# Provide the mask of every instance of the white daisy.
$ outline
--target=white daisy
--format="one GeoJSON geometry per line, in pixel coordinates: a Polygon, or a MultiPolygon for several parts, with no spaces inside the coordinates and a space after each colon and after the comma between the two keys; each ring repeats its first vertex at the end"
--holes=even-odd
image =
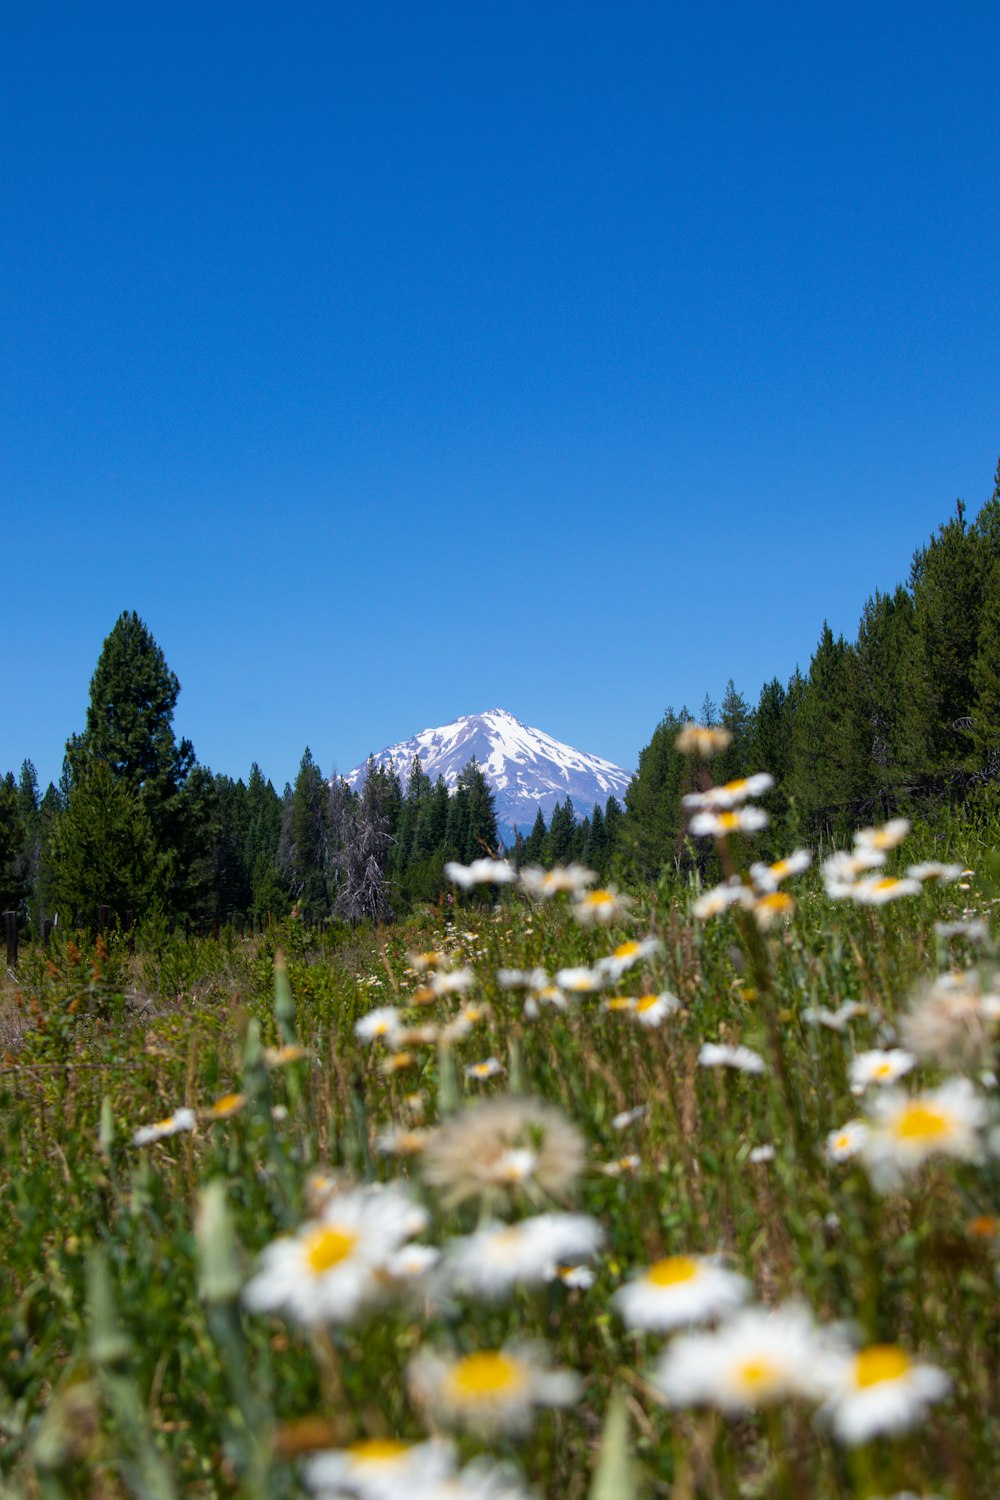
{"type": "Polygon", "coordinates": [[[512,884],[517,878],[517,872],[508,861],[483,858],[475,860],[468,866],[452,861],[447,862],[443,868],[446,879],[466,890],[480,884],[512,884]]]}
{"type": "Polygon", "coordinates": [[[544,969],[537,967],[531,970],[511,969],[502,968],[496,971],[497,985],[504,990],[516,990],[520,989],[539,990],[548,985],[549,977],[544,969]]]}
{"type": "Polygon", "coordinates": [[[608,925],[613,922],[625,920],[633,903],[629,897],[620,893],[609,887],[578,894],[571,909],[574,917],[583,926],[608,925]]]}
{"type": "Polygon", "coordinates": [[[599,960],[596,966],[599,971],[606,973],[614,982],[627,971],[642,961],[660,955],[664,949],[660,939],[651,936],[645,939],[628,941],[618,946],[613,953],[599,960]]]}
{"type": "Polygon", "coordinates": [[[463,993],[472,988],[476,981],[475,972],[468,966],[454,970],[440,970],[433,974],[428,983],[428,987],[434,995],[438,997],[453,993],[463,993]]]}
{"type": "Polygon", "coordinates": [[[732,733],[722,726],[706,726],[690,721],[684,725],[678,734],[675,743],[676,749],[682,754],[707,759],[725,750],[732,743],[732,733]]]}
{"type": "Polygon", "coordinates": [[[575,994],[597,993],[606,981],[605,974],[598,969],[590,969],[582,966],[559,969],[555,976],[556,985],[559,989],[575,994]]]}
{"type": "Polygon", "coordinates": [[[503,1066],[495,1056],[491,1056],[483,1060],[472,1064],[465,1068],[465,1076],[470,1079],[478,1081],[484,1081],[496,1076],[504,1071],[503,1066]]]}
{"type": "Polygon", "coordinates": [[[910,832],[911,824],[907,818],[894,818],[881,827],[866,828],[856,831],[853,836],[855,845],[862,850],[874,850],[880,852],[897,847],[910,832]]]}
{"type": "Polygon", "coordinates": [[[964,872],[961,864],[947,864],[934,861],[926,861],[906,867],[905,875],[922,883],[931,882],[942,884],[949,884],[959,879],[964,872]]]}
{"type": "Polygon", "coordinates": [[[480,1434],[523,1433],[529,1429],[534,1406],[567,1406],[577,1398],[580,1379],[569,1371],[548,1369],[544,1351],[530,1345],[477,1352],[452,1358],[423,1348],[411,1362],[406,1375],[412,1398],[446,1424],[467,1427],[480,1434]]]}
{"type": "Polygon", "coordinates": [[[850,1085],[853,1093],[860,1094],[870,1085],[885,1086],[893,1083],[913,1069],[917,1061],[914,1054],[899,1047],[886,1050],[875,1049],[858,1054],[852,1059],[850,1069],[850,1085]]]}
{"type": "Polygon", "coordinates": [[[318,1218],[303,1225],[294,1236],[281,1236],[262,1251],[257,1272],[244,1289],[243,1300],[252,1311],[282,1312],[303,1325],[352,1322],[382,1298],[385,1288],[384,1266],[391,1256],[426,1224],[426,1214],[403,1190],[393,1186],[338,1192],[327,1199],[318,1218]]]}
{"type": "Polygon", "coordinates": [[[754,904],[754,894],[751,888],[743,883],[737,875],[730,880],[705,892],[695,900],[692,906],[692,913],[697,920],[704,921],[721,914],[735,906],[748,908],[754,904]]]}
{"type": "Polygon", "coordinates": [[[596,873],[578,864],[572,864],[565,867],[558,866],[548,871],[535,866],[523,867],[519,873],[522,886],[529,895],[536,899],[547,899],[561,893],[578,896],[598,880],[596,873]]]}
{"type": "Polygon", "coordinates": [[[670,1406],[708,1405],[730,1414],[794,1397],[816,1399],[825,1393],[819,1377],[825,1347],[809,1313],[803,1307],[793,1306],[767,1311],[755,1307],[738,1312],[715,1332],[681,1334],[672,1341],[650,1377],[670,1406]]]}
{"type": "Polygon", "coordinates": [[[469,1236],[451,1241],[445,1248],[445,1271],[449,1282],[469,1294],[492,1298],[505,1296],[517,1285],[539,1285],[549,1279],[552,1266],[565,1261],[574,1262],[589,1258],[596,1254],[603,1240],[603,1229],[596,1219],[582,1214],[547,1213],[525,1219],[511,1225],[488,1223],[469,1236]]]}
{"type": "Polygon", "coordinates": [[[919,894],[922,888],[919,880],[881,875],[868,877],[857,882],[848,894],[858,904],[873,906],[882,905],[907,896],[919,894]]]}
{"type": "Polygon", "coordinates": [[[869,1133],[869,1126],[866,1121],[855,1119],[827,1134],[825,1145],[825,1154],[831,1161],[842,1162],[857,1156],[865,1146],[869,1133]]]}
{"type": "Polygon", "coordinates": [[[657,1028],[669,1017],[681,1010],[681,1001],[667,991],[656,994],[645,994],[637,997],[633,1013],[639,1024],[649,1028],[657,1028]]]}
{"type": "Polygon", "coordinates": [[[169,1117],[147,1126],[139,1127],[132,1135],[133,1144],[139,1146],[151,1144],[174,1135],[194,1129],[196,1122],[196,1115],[193,1109],[182,1107],[169,1117]]]}
{"type": "Polygon", "coordinates": [[[895,1186],[903,1174],[916,1170],[931,1156],[943,1155],[962,1160],[974,1160],[980,1153],[980,1131],[988,1124],[990,1112],[987,1102],[977,1095],[970,1080],[955,1077],[934,1090],[911,1097],[894,1090],[878,1094],[873,1101],[871,1130],[861,1152],[876,1186],[884,1189],[895,1186]]]}
{"type": "Polygon", "coordinates": [[[698,1056],[699,1065],[705,1067],[727,1067],[754,1074],[763,1074],[767,1067],[764,1058],[754,1050],[741,1045],[707,1044],[702,1046],[698,1056]]]}
{"type": "Polygon", "coordinates": [[[385,1006],[376,1008],[355,1022],[354,1032],[359,1041],[368,1043],[378,1040],[391,1041],[401,1025],[400,1012],[396,1007],[385,1006]]]}
{"type": "Polygon", "coordinates": [[[760,862],[751,863],[749,874],[758,890],[773,891],[786,879],[803,872],[809,867],[812,861],[812,853],[804,849],[796,849],[791,855],[771,864],[760,862]]]}
{"type": "Polygon", "coordinates": [[[824,1007],[808,1008],[802,1012],[802,1019],[805,1024],[820,1026],[842,1033],[846,1031],[847,1025],[851,1020],[868,1013],[868,1007],[853,1001],[845,1001],[835,1012],[824,1007]]]}
{"type": "Polygon", "coordinates": [[[683,806],[693,809],[731,809],[752,797],[761,796],[774,786],[774,778],[770,773],[762,772],[750,776],[733,780],[725,784],[712,787],[703,792],[687,794],[682,798],[683,806]]]}
{"type": "Polygon", "coordinates": [[[859,1351],[833,1359],[829,1379],[832,1388],[821,1411],[830,1421],[835,1436],[846,1445],[855,1446],[882,1434],[893,1434],[909,1430],[921,1421],[928,1406],[948,1395],[952,1384],[948,1375],[937,1366],[916,1361],[897,1345],[873,1345],[859,1351]]]}
{"type": "Polygon", "coordinates": [[[714,1259],[699,1256],[673,1255],[659,1260],[617,1290],[612,1299],[626,1325],[631,1328],[660,1332],[726,1315],[745,1302],[752,1289],[746,1278],[724,1268],[714,1259]]]}
{"type": "Polygon", "coordinates": [[[763,809],[752,805],[721,812],[717,812],[708,810],[697,812],[691,820],[689,827],[692,834],[697,837],[708,836],[719,838],[735,833],[755,833],[769,824],[769,814],[763,809]]]}
{"type": "Polygon", "coordinates": [[[319,1452],[305,1460],[304,1479],[308,1488],[316,1493],[332,1492],[334,1496],[354,1495],[359,1500],[383,1500],[390,1494],[412,1493],[451,1477],[456,1471],[455,1451],[452,1444],[440,1439],[431,1439],[416,1445],[391,1439],[363,1439],[343,1449],[319,1452]]]}

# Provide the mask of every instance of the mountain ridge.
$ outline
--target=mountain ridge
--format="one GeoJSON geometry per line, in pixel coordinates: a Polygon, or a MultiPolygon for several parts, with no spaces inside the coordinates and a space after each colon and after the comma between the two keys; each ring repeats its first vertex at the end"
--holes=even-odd
{"type": "MultiPolygon", "coordinates": [[[[494,792],[498,826],[528,832],[540,808],[548,821],[555,806],[570,796],[578,813],[588,813],[596,802],[603,806],[612,795],[620,799],[634,774],[605,759],[576,749],[522,722],[504,708],[489,708],[482,713],[463,716],[443,726],[429,728],[372,755],[376,765],[393,766],[405,787],[415,754],[433,782],[440,774],[451,792],[463,767],[474,757],[494,792]]],[[[363,785],[367,761],[353,768],[344,779],[353,790],[363,785]]]]}

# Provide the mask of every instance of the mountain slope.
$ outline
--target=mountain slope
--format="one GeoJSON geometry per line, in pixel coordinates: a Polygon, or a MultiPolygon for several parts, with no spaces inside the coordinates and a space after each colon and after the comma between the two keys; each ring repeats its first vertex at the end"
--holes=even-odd
{"type": "MultiPolygon", "coordinates": [[[[373,756],[377,764],[394,766],[404,786],[415,754],[433,782],[440,775],[452,791],[464,766],[474,757],[494,790],[498,824],[509,830],[515,825],[527,833],[540,806],[547,821],[556,803],[571,797],[577,814],[589,813],[596,802],[603,806],[612,794],[621,800],[633,774],[604,759],[580,751],[522,723],[504,709],[492,709],[480,714],[465,716],[443,727],[427,729],[405,741],[384,749],[373,756]]],[[[366,769],[364,764],[355,767],[345,778],[352,789],[362,785],[366,769]]]]}

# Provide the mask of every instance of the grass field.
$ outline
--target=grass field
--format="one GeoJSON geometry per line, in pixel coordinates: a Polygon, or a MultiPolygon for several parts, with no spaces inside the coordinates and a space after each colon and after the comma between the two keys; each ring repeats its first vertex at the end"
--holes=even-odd
{"type": "MultiPolygon", "coordinates": [[[[634,1496],[994,1496],[1000,1467],[1000,1356],[996,954],[983,850],[964,851],[974,870],[898,893],[884,879],[914,857],[905,844],[867,878],[884,889],[828,896],[817,869],[714,896],[672,883],[623,901],[488,885],[390,930],[305,934],[294,920],[259,940],[190,941],[147,925],[131,955],[122,940],[75,936],[26,953],[3,993],[0,1133],[4,1250],[0,1287],[0,1492],[14,1496],[374,1496],[628,1500],[634,1496]]],[[[722,858],[748,867],[752,843],[719,833],[722,858]]]]}

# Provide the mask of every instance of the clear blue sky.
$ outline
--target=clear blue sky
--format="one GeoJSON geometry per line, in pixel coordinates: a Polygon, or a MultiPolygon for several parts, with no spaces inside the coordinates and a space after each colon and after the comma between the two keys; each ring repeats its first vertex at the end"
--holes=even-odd
{"type": "Polygon", "coordinates": [[[458,714],[499,706],[571,743],[631,767],[667,705],[721,695],[728,676],[752,699],[765,679],[807,666],[824,618],[851,634],[867,594],[905,578],[912,551],[964,496],[973,514],[990,494],[1000,438],[1000,7],[991,3],[824,4],[386,3],[38,4],[8,10],[0,66],[0,483],[4,648],[0,772],[32,757],[44,781],[58,775],[66,735],[81,728],[99,647],[123,608],[143,616],[183,684],[175,724],[211,768],[245,776],[254,758],[281,789],[308,743],[325,771],[458,714]]]}

